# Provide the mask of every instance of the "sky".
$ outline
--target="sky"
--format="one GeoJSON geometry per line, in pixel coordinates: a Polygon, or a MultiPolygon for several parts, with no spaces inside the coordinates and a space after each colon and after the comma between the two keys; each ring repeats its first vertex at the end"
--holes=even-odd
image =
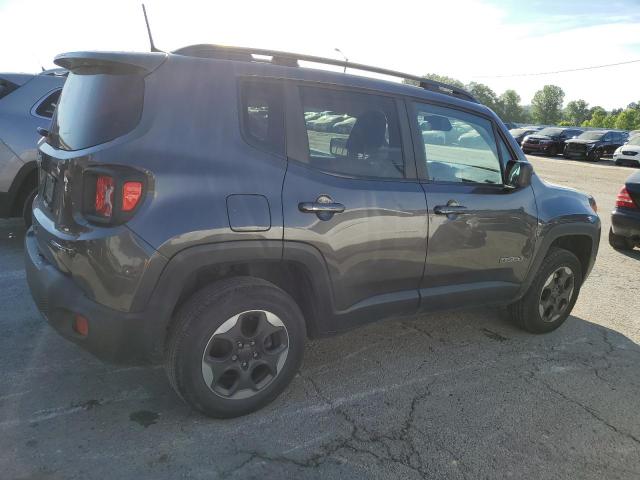
{"type": "MultiPolygon", "coordinates": [[[[391,1],[325,0],[314,2],[299,0],[171,1],[145,0],[156,46],[165,51],[196,43],[212,43],[268,48],[338,58],[337,47],[352,61],[417,74],[436,73],[457,78],[466,83],[473,81],[487,84],[498,94],[511,87],[521,95],[523,104],[528,104],[536,91],[548,84],[559,85],[565,92],[565,103],[582,97],[592,106],[599,105],[607,109],[623,107],[633,101],[640,101],[640,62],[595,70],[547,75],[523,75],[636,60],[640,60],[640,0],[395,0],[391,1]]],[[[65,51],[88,50],[147,51],[149,46],[139,0],[47,0],[0,0],[0,72],[33,72],[52,67],[55,55],[65,51]]]]}

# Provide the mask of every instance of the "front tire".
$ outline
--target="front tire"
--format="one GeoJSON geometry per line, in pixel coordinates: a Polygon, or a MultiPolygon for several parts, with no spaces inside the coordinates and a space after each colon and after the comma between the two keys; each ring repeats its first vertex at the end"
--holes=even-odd
{"type": "Polygon", "coordinates": [[[612,228],[610,228],[609,233],[609,242],[612,247],[616,250],[627,251],[633,250],[634,246],[633,242],[629,239],[623,236],[617,235],[613,232],[612,228]]]}
{"type": "Polygon", "coordinates": [[[587,155],[587,160],[594,163],[599,161],[600,159],[600,152],[596,150],[594,150],[587,155]]]}
{"type": "Polygon", "coordinates": [[[165,367],[172,387],[185,402],[206,415],[216,418],[231,418],[252,412],[270,403],[287,387],[301,365],[306,335],[303,316],[297,304],[286,292],[265,280],[248,277],[236,277],[214,283],[197,292],[181,307],[170,331],[165,358],[165,367]]]}
{"type": "Polygon", "coordinates": [[[522,328],[532,333],[546,333],[554,330],[561,326],[569,315],[577,299],[582,281],[582,269],[578,258],[572,253],[566,250],[554,247],[548,253],[527,292],[520,300],[510,306],[509,310],[512,320],[522,328]]]}

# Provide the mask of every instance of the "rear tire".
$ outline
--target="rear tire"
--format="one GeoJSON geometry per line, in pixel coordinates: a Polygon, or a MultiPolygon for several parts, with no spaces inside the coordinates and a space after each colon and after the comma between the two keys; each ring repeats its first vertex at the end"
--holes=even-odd
{"type": "Polygon", "coordinates": [[[582,281],[582,269],[578,258],[572,253],[566,250],[554,247],[548,253],[528,290],[520,300],[509,306],[509,312],[512,319],[517,325],[531,333],[546,333],[554,330],[561,326],[569,315],[577,299],[582,281]]]}
{"type": "Polygon", "coordinates": [[[617,235],[613,232],[612,228],[610,228],[609,233],[609,242],[612,247],[616,250],[627,251],[633,250],[634,246],[633,242],[629,239],[623,236],[617,235]]]}
{"type": "Polygon", "coordinates": [[[205,287],[193,295],[180,309],[169,333],[165,357],[165,366],[170,383],[178,395],[193,408],[213,418],[231,418],[252,412],[270,403],[287,387],[301,365],[306,335],[303,316],[297,304],[286,292],[265,280],[249,277],[236,277],[217,282],[205,287]],[[270,319],[277,319],[275,327],[270,319]]]}

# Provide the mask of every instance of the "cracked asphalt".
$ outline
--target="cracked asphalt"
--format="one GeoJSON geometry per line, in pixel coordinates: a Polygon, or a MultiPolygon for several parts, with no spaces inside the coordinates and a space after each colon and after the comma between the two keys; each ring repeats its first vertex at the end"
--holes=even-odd
{"type": "Polygon", "coordinates": [[[488,478],[611,479],[640,477],[640,299],[640,250],[624,255],[609,247],[606,236],[617,191],[632,169],[612,166],[610,161],[595,165],[566,160],[530,157],[539,175],[548,180],[592,193],[597,198],[604,227],[599,257],[570,318],[560,330],[539,337],[525,333],[510,325],[504,310],[486,309],[387,320],[338,337],[308,342],[304,366],[285,393],[267,408],[245,417],[224,421],[210,420],[187,408],[172,392],[161,368],[131,368],[104,364],[58,337],[42,320],[31,301],[22,267],[22,228],[19,221],[0,221],[0,478],[7,479],[65,479],[290,478],[469,479],[488,478]]]}

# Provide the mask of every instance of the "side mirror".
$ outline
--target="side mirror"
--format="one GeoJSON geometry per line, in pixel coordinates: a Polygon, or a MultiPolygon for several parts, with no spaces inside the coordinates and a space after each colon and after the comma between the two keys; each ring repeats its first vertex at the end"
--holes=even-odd
{"type": "Polygon", "coordinates": [[[42,137],[48,137],[50,133],[48,130],[42,127],[37,127],[36,130],[38,134],[42,137]]]}
{"type": "Polygon", "coordinates": [[[508,163],[507,172],[507,176],[506,187],[513,189],[520,189],[528,187],[531,183],[531,179],[533,175],[533,166],[527,162],[513,161],[508,163]]]}

